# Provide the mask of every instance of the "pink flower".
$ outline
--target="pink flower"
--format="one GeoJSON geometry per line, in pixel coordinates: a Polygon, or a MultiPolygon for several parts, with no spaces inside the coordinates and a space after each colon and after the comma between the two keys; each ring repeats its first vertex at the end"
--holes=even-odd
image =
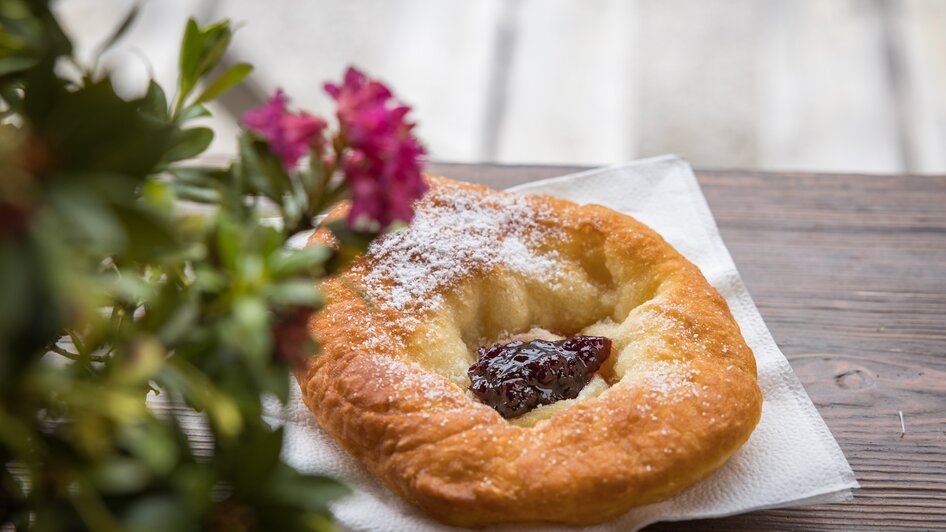
{"type": "Polygon", "coordinates": [[[294,114],[287,111],[287,98],[281,89],[277,89],[275,93],[268,102],[247,112],[243,118],[244,124],[252,131],[267,141],[271,152],[281,159],[284,169],[289,172],[314,143],[321,143],[321,133],[326,124],[324,120],[302,112],[294,114]]]}
{"type": "Polygon", "coordinates": [[[412,134],[414,124],[405,120],[410,108],[393,100],[392,92],[383,84],[350,67],[346,72],[342,86],[327,83],[324,90],[336,100],[341,139],[346,147],[341,154],[339,163],[352,192],[352,206],[348,220],[351,226],[362,229],[370,228],[376,224],[382,229],[397,221],[409,222],[413,216],[412,203],[424,194],[428,187],[421,174],[421,159],[425,152],[424,148],[412,134]]]}

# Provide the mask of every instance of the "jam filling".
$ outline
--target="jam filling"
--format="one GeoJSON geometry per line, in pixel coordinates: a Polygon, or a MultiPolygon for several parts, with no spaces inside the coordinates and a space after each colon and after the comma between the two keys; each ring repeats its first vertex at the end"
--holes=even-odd
{"type": "Polygon", "coordinates": [[[472,391],[479,400],[495,409],[505,418],[517,417],[539,406],[577,397],[610,354],[612,343],[609,338],[589,336],[576,336],[565,340],[555,341],[534,340],[527,342],[517,341],[505,344],[497,344],[479,349],[478,360],[468,370],[472,391]]]}

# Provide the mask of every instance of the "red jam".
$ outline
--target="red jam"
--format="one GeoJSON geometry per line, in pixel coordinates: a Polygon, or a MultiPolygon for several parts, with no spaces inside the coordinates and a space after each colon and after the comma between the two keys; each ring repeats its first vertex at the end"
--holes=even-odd
{"type": "Polygon", "coordinates": [[[505,419],[517,417],[540,405],[550,404],[560,400],[576,398],[610,354],[612,343],[607,337],[578,336],[559,341],[534,340],[526,342],[517,341],[505,344],[497,344],[479,349],[478,361],[469,368],[468,373],[471,380],[471,389],[476,397],[499,412],[505,419]]]}

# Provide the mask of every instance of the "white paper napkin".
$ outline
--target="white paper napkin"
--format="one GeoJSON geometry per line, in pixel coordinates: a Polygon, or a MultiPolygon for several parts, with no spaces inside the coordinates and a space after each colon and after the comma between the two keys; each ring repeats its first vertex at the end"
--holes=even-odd
{"type": "MultiPolygon", "coordinates": [[[[745,287],[720,236],[713,217],[688,162],[674,156],[663,156],[525,184],[511,190],[528,194],[546,194],[581,203],[597,203],[631,215],[650,226],[701,269],[708,280],[725,297],[757,359],[759,380],[764,399],[761,421],[747,443],[715,474],[669,500],[635,509],[614,520],[589,529],[599,531],[633,531],[654,522],[720,517],[759,509],[850,500],[852,488],[859,487],[849,464],[765,325],[745,287]]],[[[338,477],[356,490],[354,494],[332,505],[339,525],[350,530],[378,530],[431,531],[456,529],[439,524],[391,493],[321,430],[301,400],[298,388],[293,382],[290,404],[281,410],[276,402],[268,404],[272,421],[285,425],[284,457],[299,470],[338,477]]],[[[493,530],[552,529],[556,527],[499,526],[493,530]]]]}

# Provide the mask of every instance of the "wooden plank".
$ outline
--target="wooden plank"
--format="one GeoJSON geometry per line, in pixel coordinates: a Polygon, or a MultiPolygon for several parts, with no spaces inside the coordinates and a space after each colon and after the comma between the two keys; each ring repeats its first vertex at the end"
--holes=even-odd
{"type": "MultiPolygon", "coordinates": [[[[884,176],[734,172],[697,172],[726,243],[767,324],[846,454],[862,486],[850,503],[757,512],[723,519],[655,525],[652,530],[757,530],[761,529],[852,530],[881,527],[894,530],[946,529],[946,307],[946,176],[884,176]],[[902,410],[907,431],[901,439],[899,415],[902,410]]],[[[575,168],[434,165],[431,170],[444,175],[502,186],[567,173],[575,168]]]]}

